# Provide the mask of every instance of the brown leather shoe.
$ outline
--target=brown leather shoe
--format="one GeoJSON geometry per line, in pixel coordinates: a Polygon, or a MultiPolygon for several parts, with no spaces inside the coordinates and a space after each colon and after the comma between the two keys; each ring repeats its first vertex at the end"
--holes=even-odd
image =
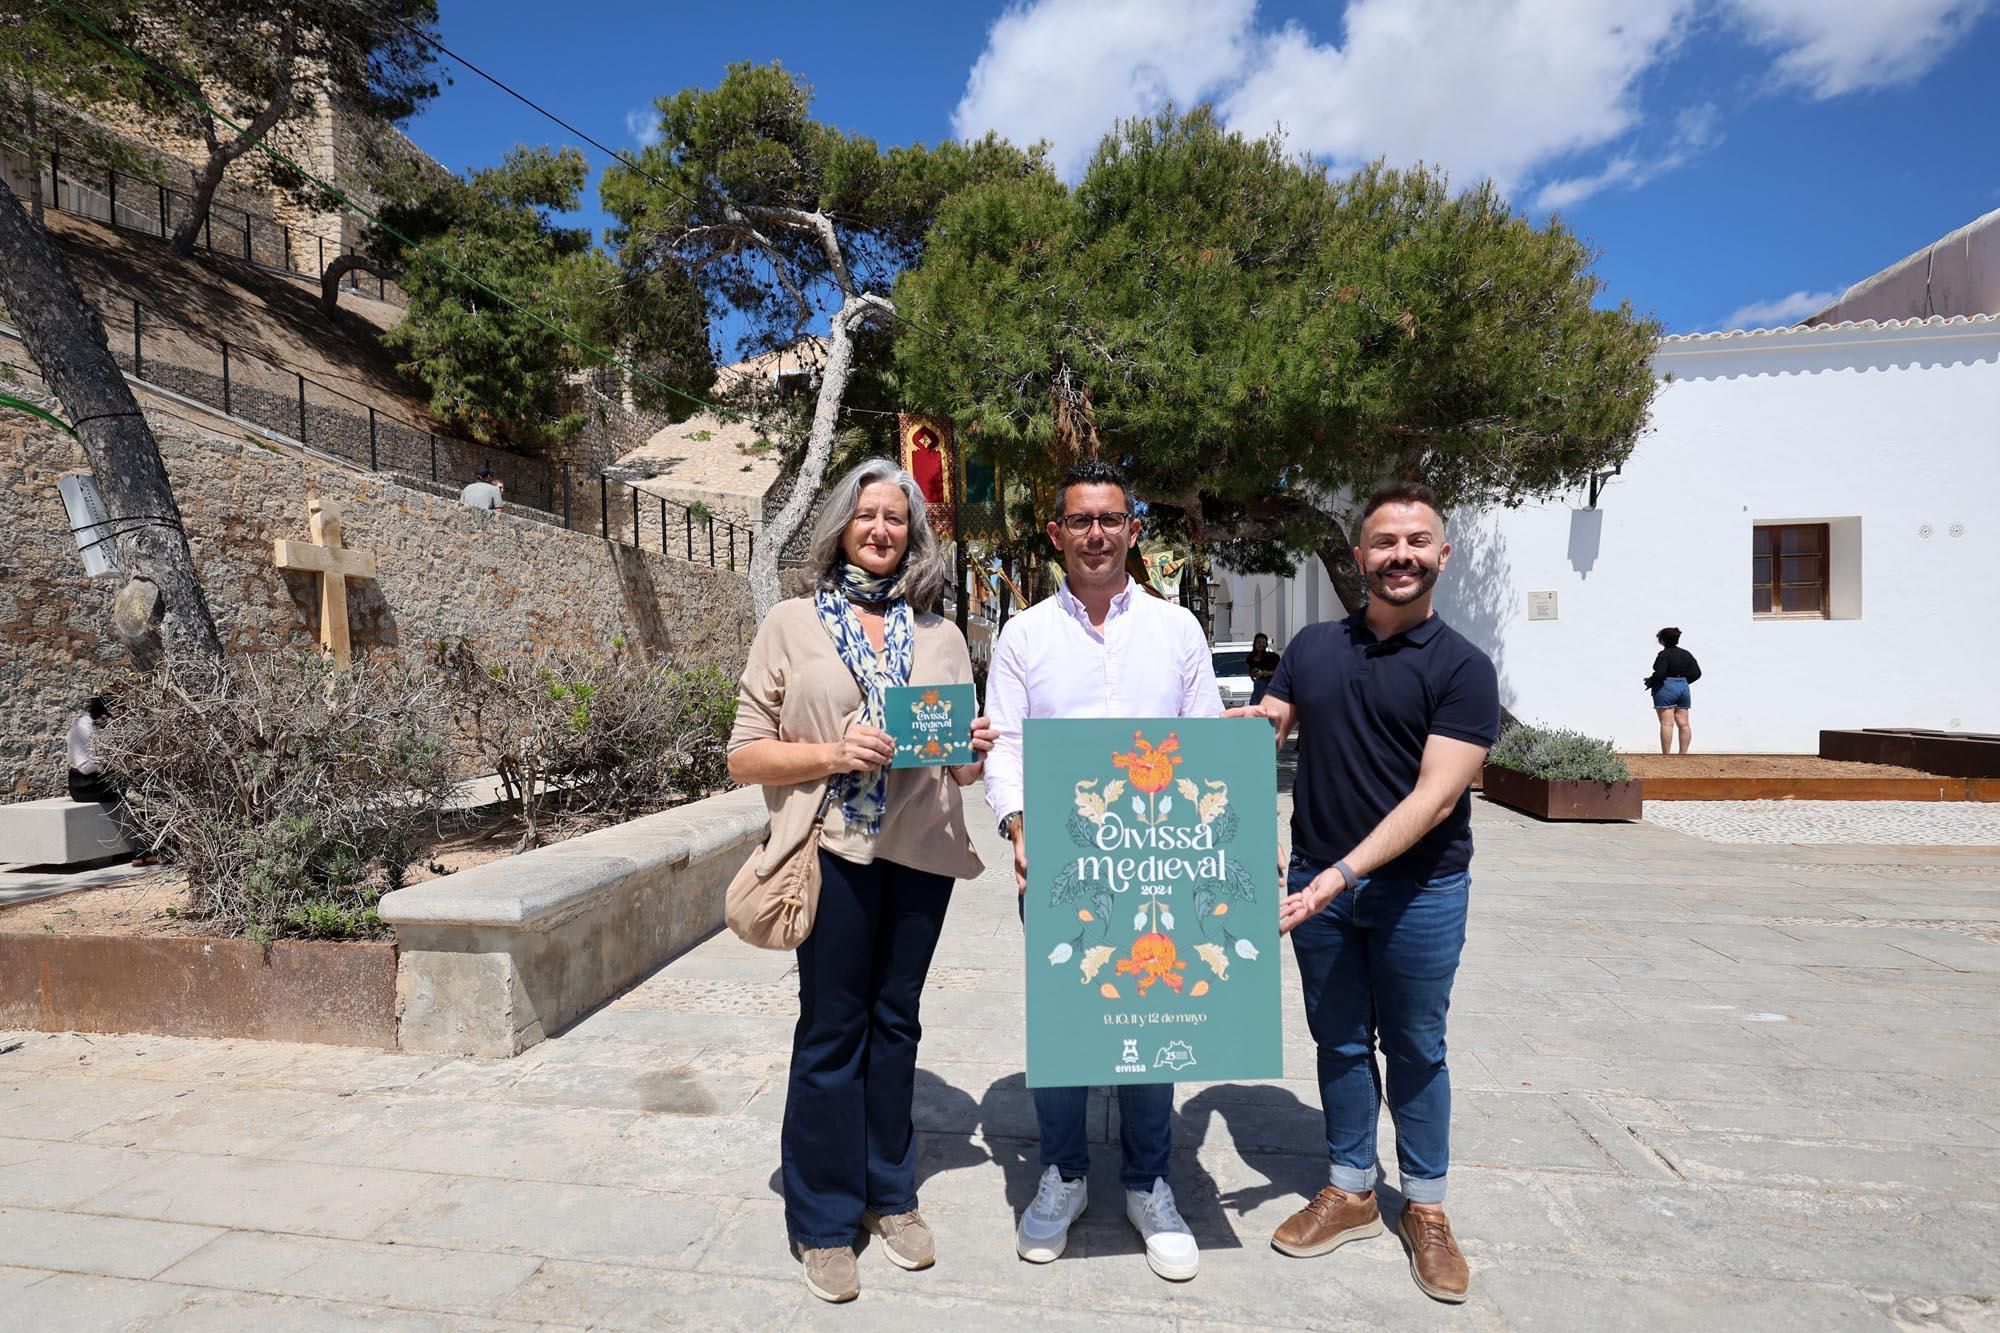
{"type": "Polygon", "coordinates": [[[1272,1237],[1272,1246],[1282,1253],[1296,1257],[1314,1257],[1328,1253],[1349,1241],[1380,1235],[1384,1228],[1374,1192],[1356,1198],[1330,1185],[1321,1190],[1312,1201],[1278,1227],[1272,1237]]]}
{"type": "Polygon", "coordinates": [[[1469,1267],[1457,1245],[1448,1219],[1442,1209],[1428,1206],[1406,1205],[1399,1218],[1398,1233],[1406,1248],[1413,1278],[1421,1290],[1440,1302],[1459,1303],[1466,1300],[1469,1286],[1469,1267]]]}

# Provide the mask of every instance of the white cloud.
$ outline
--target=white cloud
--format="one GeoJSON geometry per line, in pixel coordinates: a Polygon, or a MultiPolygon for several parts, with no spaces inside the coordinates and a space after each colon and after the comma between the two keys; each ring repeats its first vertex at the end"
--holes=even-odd
{"type": "Polygon", "coordinates": [[[994,23],[953,118],[954,133],[970,138],[994,129],[1018,143],[1050,140],[1058,172],[1075,180],[1098,141],[1119,118],[1150,113],[1169,100],[1183,107],[1214,100],[1231,127],[1257,135],[1282,125],[1292,145],[1346,167],[1381,155],[1402,166],[1420,160],[1444,167],[1461,185],[1489,176],[1511,191],[1534,191],[1537,207],[1575,207],[1603,189],[1637,187],[1692,160],[1720,140],[1713,107],[1684,110],[1671,126],[1649,125],[1643,95],[1650,79],[1694,39],[1713,40],[1719,22],[1770,54],[1771,84],[1822,98],[1913,79],[1931,67],[1996,0],[1345,0],[1337,40],[1325,40],[1297,24],[1260,28],[1256,0],[1023,0],[994,23]]]}
{"type": "Polygon", "coordinates": [[[1383,154],[1394,164],[1424,160],[1445,167],[1460,183],[1490,176],[1505,189],[1520,185],[1542,164],[1625,136],[1640,120],[1635,83],[1674,47],[1693,0],[1351,0],[1344,15],[1344,44],[1319,43],[1294,24],[1262,43],[1258,62],[1223,105],[1231,125],[1253,133],[1281,123],[1297,147],[1347,165],[1383,154]]]}
{"type": "Polygon", "coordinates": [[[1792,324],[1824,309],[1839,299],[1841,293],[1834,291],[1809,292],[1801,290],[1777,299],[1745,305],[1725,316],[1718,326],[1721,330],[1731,330],[1780,327],[1792,324]]]}
{"type": "Polygon", "coordinates": [[[995,128],[1019,144],[1050,140],[1056,170],[1074,180],[1103,134],[1119,119],[1151,113],[1168,101],[1188,107],[1240,73],[1257,0],[1041,0],[1009,9],[993,26],[953,118],[954,133],[968,139],[995,128]]]}
{"type": "Polygon", "coordinates": [[[1626,153],[1614,157],[1602,170],[1582,176],[1557,179],[1544,184],[1535,196],[1533,207],[1544,212],[1571,208],[1605,189],[1615,187],[1635,190],[1659,175],[1678,168],[1715,145],[1720,137],[1716,130],[1717,110],[1713,105],[1705,104],[1684,110],[1676,120],[1676,129],[1670,145],[1657,156],[1643,159],[1626,153]]]}
{"type": "Polygon", "coordinates": [[[625,119],[628,135],[642,148],[651,147],[660,141],[662,134],[658,124],[658,115],[654,108],[647,106],[628,110],[625,119]]]}
{"type": "Polygon", "coordinates": [[[1850,92],[1911,82],[1930,70],[1980,17],[1992,8],[1993,0],[1725,0],[1754,42],[1779,51],[1771,73],[1781,86],[1795,87],[1824,100],[1850,92]]]}

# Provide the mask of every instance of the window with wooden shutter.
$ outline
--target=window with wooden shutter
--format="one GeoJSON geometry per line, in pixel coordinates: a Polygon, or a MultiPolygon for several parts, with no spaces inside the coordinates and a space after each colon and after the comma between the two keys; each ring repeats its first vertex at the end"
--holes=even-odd
{"type": "Polygon", "coordinates": [[[1752,610],[1755,617],[1827,618],[1830,541],[1829,524],[1760,524],[1753,529],[1752,610]]]}

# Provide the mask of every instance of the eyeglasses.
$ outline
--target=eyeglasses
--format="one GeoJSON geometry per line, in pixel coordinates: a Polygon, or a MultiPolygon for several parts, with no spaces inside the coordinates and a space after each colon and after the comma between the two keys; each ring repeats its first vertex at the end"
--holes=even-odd
{"type": "Polygon", "coordinates": [[[1124,527],[1133,515],[1126,512],[1109,512],[1097,514],[1069,514],[1057,516],[1056,521],[1065,527],[1068,532],[1078,535],[1087,534],[1093,526],[1100,526],[1108,532],[1124,527]]]}

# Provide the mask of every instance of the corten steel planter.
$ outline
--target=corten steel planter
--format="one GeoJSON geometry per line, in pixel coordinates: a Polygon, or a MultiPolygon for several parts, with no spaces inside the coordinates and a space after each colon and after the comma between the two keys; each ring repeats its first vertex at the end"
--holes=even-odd
{"type": "Polygon", "coordinates": [[[129,1032],[195,1037],[221,1037],[395,1048],[396,1044],[396,945],[384,942],[276,941],[267,946],[243,939],[0,934],[0,1028],[52,1031],[129,1032]]]}
{"type": "Polygon", "coordinates": [[[1978,733],[1883,729],[1821,730],[1819,752],[1822,758],[1896,765],[1946,777],[1973,779],[2000,779],[2000,736],[1978,733]]]}
{"type": "Polygon", "coordinates": [[[1619,782],[1543,780],[1511,769],[1489,764],[1482,768],[1482,790],[1486,798],[1545,820],[1606,822],[1639,820],[1642,816],[1642,782],[1635,780],[1619,782]]]}

